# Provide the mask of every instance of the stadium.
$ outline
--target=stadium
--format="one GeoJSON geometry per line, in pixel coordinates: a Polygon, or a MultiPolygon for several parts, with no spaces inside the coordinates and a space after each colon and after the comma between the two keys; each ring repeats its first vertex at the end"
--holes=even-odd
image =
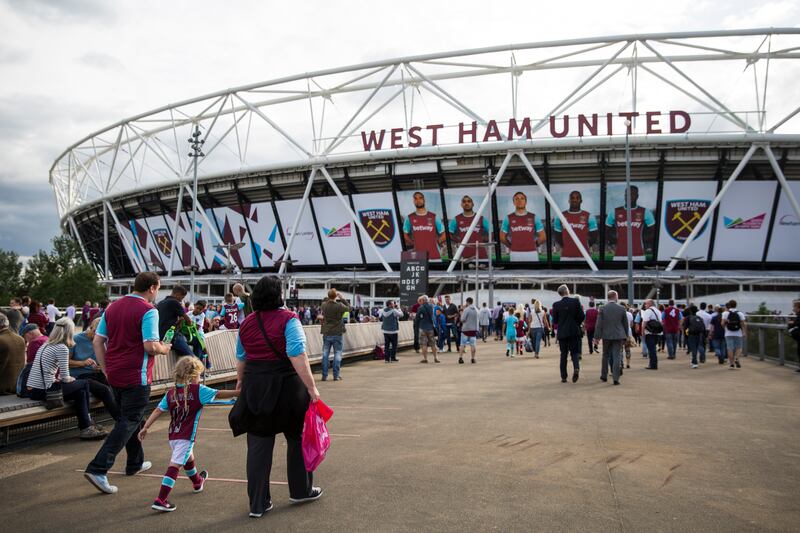
{"type": "Polygon", "coordinates": [[[627,229],[630,222],[635,298],[738,295],[746,309],[760,301],[787,312],[800,287],[800,117],[795,85],[800,73],[800,29],[763,29],[610,36],[501,46],[398,58],[296,75],[219,91],[155,109],[113,124],[72,144],[54,161],[50,175],[63,231],[73,237],[113,294],[124,294],[138,271],[157,270],[169,283],[196,281],[200,294],[219,298],[233,279],[251,281],[266,273],[281,273],[302,299],[315,299],[331,285],[345,287],[368,303],[397,296],[401,251],[427,251],[436,292],[480,291],[478,297],[512,301],[528,290],[548,291],[565,281],[583,296],[602,297],[610,287],[626,295],[627,229]]]}

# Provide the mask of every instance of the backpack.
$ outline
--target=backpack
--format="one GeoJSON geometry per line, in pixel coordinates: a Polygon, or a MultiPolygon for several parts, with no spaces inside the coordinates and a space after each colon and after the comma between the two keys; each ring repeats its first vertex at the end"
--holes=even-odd
{"type": "Polygon", "coordinates": [[[385,353],[383,349],[380,345],[375,345],[373,352],[373,359],[377,360],[386,358],[385,357],[385,353]]]}
{"type": "MultiPolygon", "coordinates": [[[[651,318],[645,323],[645,327],[646,333],[655,335],[663,333],[663,326],[660,320],[651,318]]],[[[649,314],[652,316],[652,313],[649,314]]],[[[644,313],[642,316],[644,317],[644,313]]]]}
{"type": "Polygon", "coordinates": [[[738,311],[729,311],[726,326],[727,331],[739,331],[741,328],[741,317],[738,311]]]}
{"type": "Polygon", "coordinates": [[[693,315],[688,318],[688,334],[701,334],[705,332],[705,324],[701,317],[693,315]]]}

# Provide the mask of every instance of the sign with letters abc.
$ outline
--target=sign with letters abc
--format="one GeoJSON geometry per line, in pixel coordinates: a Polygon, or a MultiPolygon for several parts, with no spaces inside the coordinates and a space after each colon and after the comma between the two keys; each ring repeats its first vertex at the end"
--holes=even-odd
{"type": "Polygon", "coordinates": [[[411,306],[415,304],[420,295],[428,293],[428,276],[429,272],[427,252],[411,251],[405,251],[401,253],[400,290],[400,301],[401,305],[411,306]]]}

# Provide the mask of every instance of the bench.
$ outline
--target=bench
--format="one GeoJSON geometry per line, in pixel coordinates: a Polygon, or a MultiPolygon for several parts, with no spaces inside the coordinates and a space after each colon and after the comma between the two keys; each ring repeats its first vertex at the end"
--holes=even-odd
{"type": "MultiPolygon", "coordinates": [[[[74,416],[74,410],[70,405],[50,410],[45,409],[43,402],[11,396],[0,396],[0,446],[8,445],[10,428],[17,426],[74,416]]],[[[218,385],[231,382],[236,379],[236,362],[235,351],[238,334],[238,330],[222,330],[206,334],[207,349],[213,368],[206,373],[205,384],[210,385],[218,385]]],[[[372,353],[375,345],[383,345],[383,335],[378,321],[373,323],[348,324],[343,340],[343,360],[359,358],[372,353]]],[[[167,356],[156,356],[153,372],[153,382],[151,388],[151,398],[160,398],[172,384],[171,377],[173,367],[178,357],[173,353],[167,356]]],[[[304,326],[307,339],[307,350],[313,370],[321,365],[322,338],[319,325],[304,326]]],[[[400,322],[398,348],[404,348],[413,344],[413,324],[409,321],[400,322]]],[[[90,406],[92,410],[103,408],[101,401],[93,400],[90,406]]]]}

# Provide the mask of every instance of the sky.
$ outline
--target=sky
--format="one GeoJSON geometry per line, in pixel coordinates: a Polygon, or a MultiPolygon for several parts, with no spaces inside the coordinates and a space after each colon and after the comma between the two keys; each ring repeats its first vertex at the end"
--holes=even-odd
{"type": "Polygon", "coordinates": [[[649,32],[800,26],[800,0],[748,1],[672,0],[668,2],[614,1],[544,2],[464,1],[454,2],[409,0],[403,3],[310,0],[305,2],[209,1],[0,0],[0,247],[28,257],[40,249],[48,249],[50,239],[60,231],[54,196],[48,181],[48,170],[64,149],[86,135],[119,120],[165,104],[227,88],[298,73],[401,56],[521,42],[649,32]]]}

